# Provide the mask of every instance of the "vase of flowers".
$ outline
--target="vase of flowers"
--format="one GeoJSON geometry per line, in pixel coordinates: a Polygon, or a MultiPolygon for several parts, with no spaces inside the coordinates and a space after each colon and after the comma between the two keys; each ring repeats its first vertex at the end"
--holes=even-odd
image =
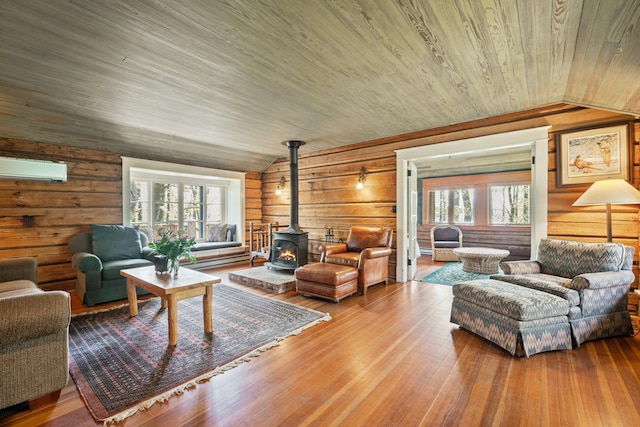
{"type": "Polygon", "coordinates": [[[165,273],[169,271],[169,261],[168,259],[165,255],[157,254],[155,256],[154,254],[154,259],[155,271],[161,273],[165,273]]]}
{"type": "Polygon", "coordinates": [[[196,259],[189,249],[193,247],[196,242],[194,238],[189,239],[186,236],[163,230],[160,230],[160,239],[149,244],[149,247],[155,250],[156,254],[156,259],[161,266],[156,265],[156,271],[165,272],[169,272],[174,278],[178,275],[180,260],[183,258],[195,263],[196,259]]]}

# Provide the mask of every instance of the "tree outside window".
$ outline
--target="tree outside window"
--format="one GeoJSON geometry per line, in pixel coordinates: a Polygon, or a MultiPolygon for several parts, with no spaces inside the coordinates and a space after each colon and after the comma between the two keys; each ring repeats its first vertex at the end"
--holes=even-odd
{"type": "Polygon", "coordinates": [[[145,181],[132,181],[130,191],[130,221],[134,224],[142,224],[147,227],[149,208],[149,182],[145,181]]]}
{"type": "Polygon", "coordinates": [[[153,184],[153,226],[156,233],[159,228],[164,228],[176,233],[178,232],[179,220],[178,216],[179,208],[179,193],[178,184],[172,183],[163,183],[157,182],[153,184]]]}
{"type": "Polygon", "coordinates": [[[530,224],[530,185],[525,184],[519,185],[494,185],[490,186],[490,224],[497,225],[526,225],[530,224]]]}
{"type": "Polygon", "coordinates": [[[433,224],[442,223],[467,224],[473,223],[474,217],[474,189],[463,188],[461,189],[454,189],[432,190],[428,192],[429,204],[429,222],[433,224]]]}
{"type": "Polygon", "coordinates": [[[449,203],[448,190],[433,190],[428,192],[429,200],[429,223],[447,223],[448,219],[449,203]]]}
{"type": "Polygon", "coordinates": [[[452,190],[453,200],[453,223],[460,224],[469,224],[473,223],[474,204],[473,197],[474,193],[472,189],[458,189],[452,190]]]}
{"type": "Polygon", "coordinates": [[[204,219],[203,186],[195,185],[183,184],[183,222],[186,233],[189,238],[196,238],[198,239],[203,237],[204,228],[203,217],[204,219]]]}
{"type": "Polygon", "coordinates": [[[206,238],[206,228],[208,224],[225,222],[225,186],[210,185],[206,186],[179,182],[165,182],[150,180],[131,180],[130,199],[130,224],[138,226],[142,229],[148,230],[157,238],[161,229],[185,235],[190,238],[202,239],[206,238]],[[152,206],[152,212],[149,212],[149,206],[152,206]]]}
{"type": "Polygon", "coordinates": [[[206,186],[206,202],[207,200],[206,219],[207,223],[221,223],[223,220],[224,194],[223,188],[216,186],[206,186]]]}

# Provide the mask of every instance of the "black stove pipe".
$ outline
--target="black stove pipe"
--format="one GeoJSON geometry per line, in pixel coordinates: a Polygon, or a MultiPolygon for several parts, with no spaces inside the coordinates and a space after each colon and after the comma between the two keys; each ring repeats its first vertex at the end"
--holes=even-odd
{"type": "Polygon", "coordinates": [[[284,231],[291,233],[303,233],[298,224],[299,219],[298,216],[299,205],[298,182],[298,148],[303,145],[305,145],[305,141],[295,140],[288,140],[281,143],[289,148],[290,168],[290,222],[289,227],[284,231]]]}

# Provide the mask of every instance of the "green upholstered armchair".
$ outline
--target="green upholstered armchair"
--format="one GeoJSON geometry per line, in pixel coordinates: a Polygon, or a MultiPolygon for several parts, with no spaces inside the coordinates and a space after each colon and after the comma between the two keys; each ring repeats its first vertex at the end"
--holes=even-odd
{"type": "MultiPolygon", "coordinates": [[[[136,228],[119,225],[91,225],[91,230],[74,236],[70,240],[68,246],[72,256],[72,266],[77,273],[76,292],[85,305],[91,306],[100,303],[127,298],[126,285],[126,278],[120,275],[120,270],[130,268],[153,265],[153,250],[148,247],[148,237],[136,228]]],[[[139,295],[147,293],[140,289],[136,289],[139,295]]]]}
{"type": "Polygon", "coordinates": [[[20,258],[0,260],[0,409],[4,408],[52,394],[57,397],[68,381],[68,328],[70,320],[70,294],[64,291],[44,291],[37,287],[37,262],[35,258],[24,257],[20,258]]]}

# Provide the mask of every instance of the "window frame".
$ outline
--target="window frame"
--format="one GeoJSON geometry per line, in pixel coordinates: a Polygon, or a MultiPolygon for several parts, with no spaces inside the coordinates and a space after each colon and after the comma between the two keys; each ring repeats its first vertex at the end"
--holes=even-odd
{"type": "Polygon", "coordinates": [[[494,227],[514,227],[531,226],[531,183],[524,181],[515,181],[513,182],[496,182],[487,184],[487,225],[494,227]],[[492,223],[492,200],[491,191],[493,187],[520,186],[525,186],[525,185],[529,187],[529,221],[526,223],[492,223]]]}
{"type": "Polygon", "coordinates": [[[140,159],[122,157],[123,161],[123,225],[131,225],[131,185],[134,180],[148,181],[150,197],[147,215],[150,225],[153,226],[153,214],[154,210],[153,197],[153,182],[179,183],[178,193],[182,209],[178,210],[179,217],[178,226],[184,223],[184,194],[184,185],[196,185],[202,187],[203,195],[203,211],[202,224],[204,224],[200,231],[200,236],[196,240],[206,240],[206,228],[207,224],[206,209],[206,187],[210,186],[221,187],[222,223],[236,224],[236,241],[244,242],[244,209],[245,173],[198,167],[140,159]]]}
{"type": "Polygon", "coordinates": [[[429,188],[426,192],[426,199],[425,204],[427,207],[426,223],[430,225],[448,224],[461,225],[474,225],[476,216],[476,190],[473,185],[465,185],[463,186],[450,186],[429,188]],[[471,219],[469,222],[462,222],[456,221],[454,213],[456,208],[454,201],[456,192],[462,191],[467,190],[472,194],[471,219]],[[443,192],[447,191],[447,206],[446,221],[443,222],[433,221],[433,216],[431,200],[431,194],[438,191],[443,192]]]}
{"type": "MultiPolygon", "coordinates": [[[[530,192],[534,190],[529,177],[529,170],[519,170],[482,174],[476,174],[423,178],[418,181],[422,195],[422,209],[420,213],[423,226],[429,227],[442,223],[434,223],[430,222],[429,192],[433,190],[441,190],[474,187],[474,224],[455,223],[457,225],[466,229],[481,230],[496,232],[503,230],[518,228],[531,228],[531,224],[515,224],[511,225],[501,224],[490,224],[489,197],[489,185],[519,185],[526,184],[530,186],[530,192]]],[[[530,199],[530,222],[533,207],[530,199]]],[[[449,220],[448,224],[455,224],[449,220]]]]}

